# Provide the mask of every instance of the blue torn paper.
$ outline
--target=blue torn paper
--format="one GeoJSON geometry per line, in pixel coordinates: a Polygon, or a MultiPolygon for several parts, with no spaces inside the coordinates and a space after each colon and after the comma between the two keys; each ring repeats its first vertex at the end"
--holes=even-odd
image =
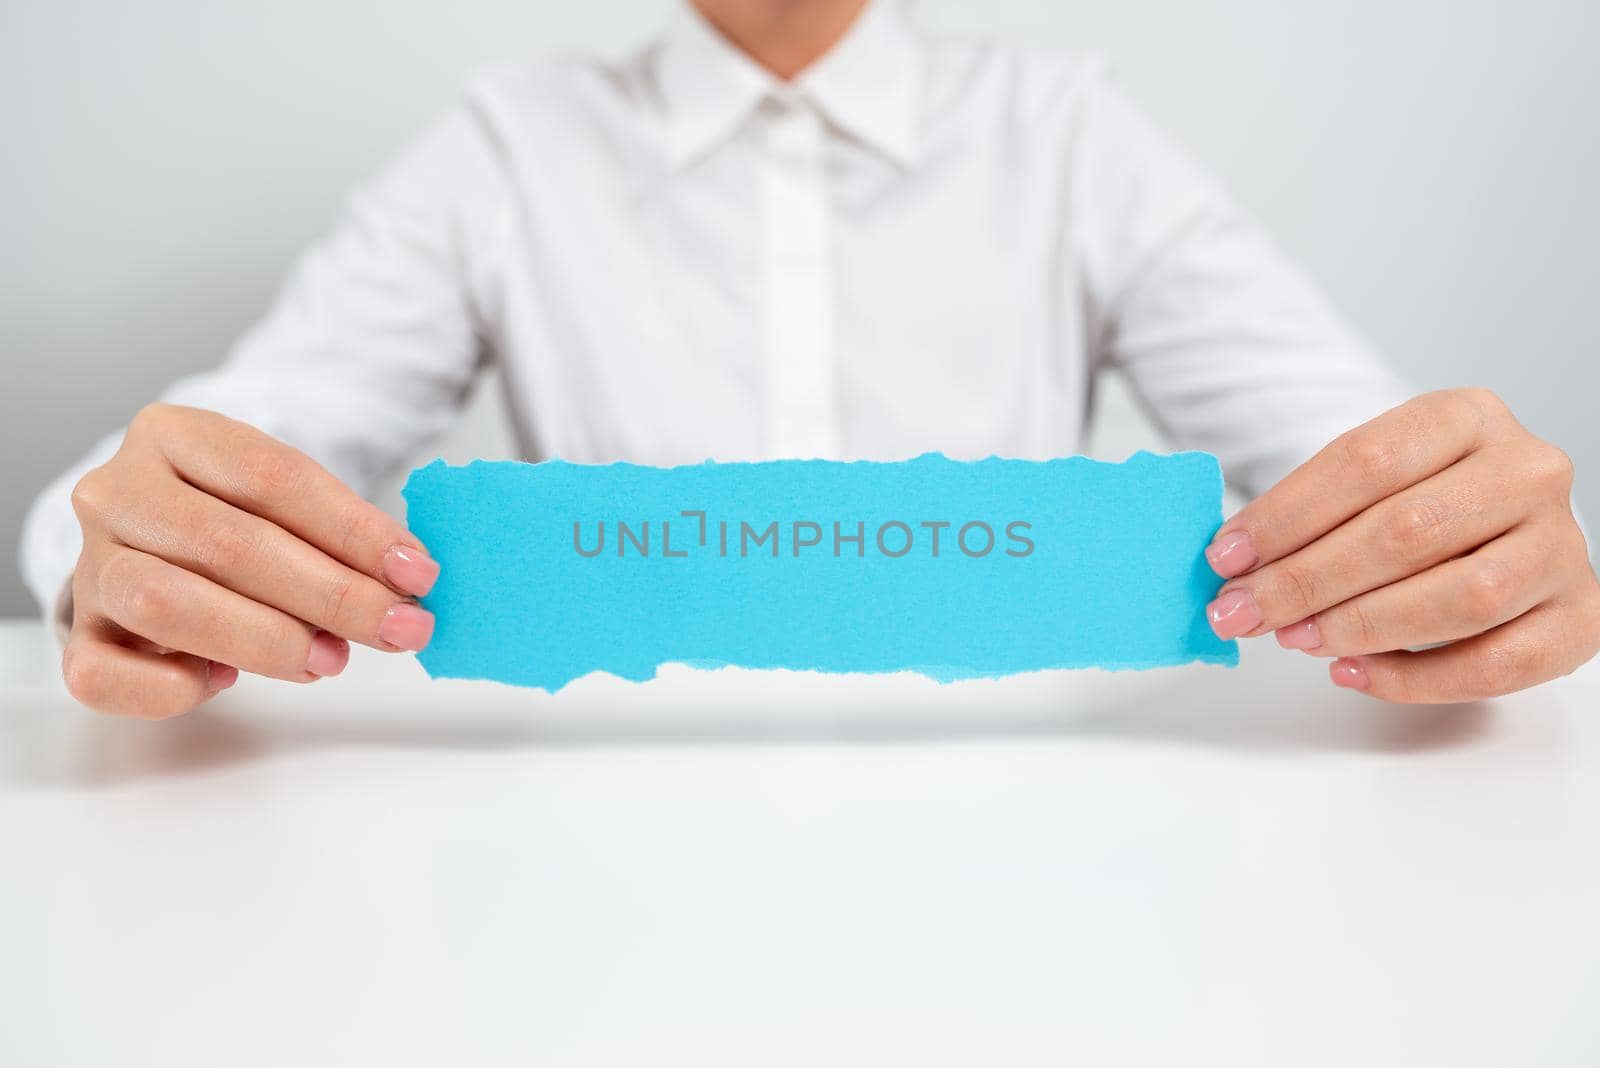
{"type": "Polygon", "coordinates": [[[409,525],[441,566],[440,579],[423,604],[437,615],[434,637],[418,658],[432,677],[484,678],[552,690],[597,670],[638,681],[653,677],[661,663],[875,673],[911,670],[945,681],[1054,668],[1148,668],[1199,661],[1235,666],[1238,646],[1214,636],[1203,610],[1221,584],[1202,552],[1220,524],[1222,481],[1216,458],[1197,451],[1162,457],[1141,451],[1120,465],[1081,458],[956,462],[935,453],[895,463],[812,461],[713,463],[676,467],[477,461],[462,467],[437,461],[413,471],[404,489],[409,525]]]}

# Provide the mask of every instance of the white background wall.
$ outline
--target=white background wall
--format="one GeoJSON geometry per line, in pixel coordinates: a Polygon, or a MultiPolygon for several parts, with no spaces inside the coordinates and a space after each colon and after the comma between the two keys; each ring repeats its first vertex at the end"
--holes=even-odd
{"type": "MultiPolygon", "coordinates": [[[[12,565],[21,516],[37,487],[181,372],[209,365],[265,306],[294,253],[331,222],[349,185],[365,176],[425,120],[450,104],[465,75],[481,63],[555,50],[622,45],[645,37],[670,0],[585,0],[579,3],[310,0],[3,0],[0,13],[0,403],[0,614],[32,612],[12,565]]],[[[1600,183],[1600,4],[1589,0],[927,0],[921,21],[1106,53],[1127,90],[1207,163],[1319,278],[1338,304],[1422,387],[1478,382],[1500,390],[1531,425],[1574,453],[1587,514],[1600,517],[1600,419],[1595,414],[1600,318],[1595,315],[1600,183]]],[[[460,434],[441,450],[453,458],[505,449],[497,407],[481,398],[460,434]]],[[[1142,437],[1121,405],[1100,451],[1119,455],[1142,437]]]]}

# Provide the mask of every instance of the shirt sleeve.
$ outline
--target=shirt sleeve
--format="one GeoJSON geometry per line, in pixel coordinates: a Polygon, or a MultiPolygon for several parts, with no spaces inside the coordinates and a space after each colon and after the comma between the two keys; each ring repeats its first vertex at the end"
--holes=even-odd
{"type": "Polygon", "coordinates": [[[1098,73],[1091,75],[1080,115],[1078,165],[1074,180],[1081,260],[1095,364],[1123,372],[1135,395],[1176,446],[1216,453],[1228,481],[1250,495],[1259,494],[1339,434],[1406,400],[1412,391],[1345,325],[1308,281],[1198,167],[1109,87],[1098,73]]]}
{"type": "MultiPolygon", "coordinates": [[[[367,496],[406,459],[450,426],[488,353],[479,286],[504,221],[503,171],[487,129],[470,104],[439,123],[353,196],[333,232],[303,255],[267,316],[237,342],[219,368],[178,381],[161,395],[166,402],[209,409],[242,420],[306,452],[356,491],[367,496]]],[[[21,557],[24,578],[49,619],[60,615],[62,594],[81,550],[81,534],[70,504],[71,488],[84,473],[111,458],[122,438],[121,430],[104,439],[39,494],[24,524],[21,557]]]]}

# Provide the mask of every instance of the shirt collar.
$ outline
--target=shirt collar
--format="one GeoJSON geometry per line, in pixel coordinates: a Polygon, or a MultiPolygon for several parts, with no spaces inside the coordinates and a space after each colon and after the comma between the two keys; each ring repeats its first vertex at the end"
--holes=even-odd
{"type": "Polygon", "coordinates": [[[874,0],[832,49],[799,75],[798,86],[834,124],[904,167],[914,160],[920,116],[918,98],[921,85],[921,52],[902,5],[894,0],[874,0]]]}
{"type": "Polygon", "coordinates": [[[710,151],[731,135],[765,96],[799,95],[809,101],[834,125],[903,166],[912,162],[916,146],[921,66],[914,34],[896,0],[872,0],[839,42],[788,86],[729,42],[688,3],[682,3],[658,45],[657,76],[665,111],[666,152],[673,168],[680,168],[710,151]]]}

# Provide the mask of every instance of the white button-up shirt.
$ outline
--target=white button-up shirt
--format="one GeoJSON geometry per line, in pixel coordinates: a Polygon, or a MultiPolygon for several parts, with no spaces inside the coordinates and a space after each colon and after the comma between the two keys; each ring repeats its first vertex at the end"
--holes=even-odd
{"type": "MultiPolygon", "coordinates": [[[[498,364],[524,456],[668,463],[805,456],[896,459],[936,449],[954,457],[1054,457],[1079,451],[1097,372],[1119,367],[1176,446],[1214,451],[1232,482],[1259,491],[1334,436],[1403,398],[1404,390],[1212,182],[1109,88],[1099,65],[1048,50],[922,36],[890,0],[878,0],[829,53],[791,83],[771,77],[686,7],[657,41],[623,62],[553,60],[490,73],[473,84],[465,103],[356,196],[342,225],[299,264],[277,305],[215,371],[176,383],[165,399],[232,414],[300,447],[364,493],[447,429],[478,371],[498,364]]],[[[43,603],[55,600],[80,548],[68,490],[79,474],[115,450],[113,437],[45,490],[23,538],[26,577],[43,603]]]]}

